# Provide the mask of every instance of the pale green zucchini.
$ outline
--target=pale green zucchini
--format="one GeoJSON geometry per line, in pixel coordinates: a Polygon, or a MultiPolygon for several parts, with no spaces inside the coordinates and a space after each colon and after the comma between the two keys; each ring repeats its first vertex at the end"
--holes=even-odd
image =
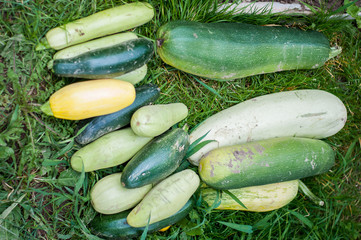
{"type": "Polygon", "coordinates": [[[152,187],[151,184],[143,186],[138,188],[128,189],[123,187],[120,182],[121,173],[116,173],[107,176],[98,181],[92,188],[90,195],[91,199],[91,203],[94,209],[98,212],[104,214],[113,214],[118,213],[131,208],[141,201],[143,197],[147,194],[152,187]]]}

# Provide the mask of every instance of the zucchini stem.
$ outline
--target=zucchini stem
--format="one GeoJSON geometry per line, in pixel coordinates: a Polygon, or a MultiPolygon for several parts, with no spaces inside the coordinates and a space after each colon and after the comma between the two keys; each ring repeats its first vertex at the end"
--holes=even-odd
{"type": "Polygon", "coordinates": [[[328,60],[335,57],[341,53],[342,52],[342,48],[340,47],[331,47],[331,50],[329,54],[329,58],[326,60],[328,60]]]}
{"type": "Polygon", "coordinates": [[[160,48],[164,42],[166,40],[162,39],[157,39],[156,42],[157,47],[160,48]]]}
{"type": "Polygon", "coordinates": [[[50,102],[48,101],[45,103],[40,107],[41,111],[50,116],[54,116],[53,112],[52,111],[50,106],[50,102]]]}
{"type": "Polygon", "coordinates": [[[312,200],[312,201],[320,206],[324,206],[324,201],[323,201],[318,197],[312,193],[310,189],[300,180],[298,180],[300,189],[301,189],[304,194],[312,200]]]}
{"type": "Polygon", "coordinates": [[[42,38],[38,44],[37,45],[35,50],[38,51],[47,49],[51,48],[51,47],[48,42],[46,38],[42,38]]]}

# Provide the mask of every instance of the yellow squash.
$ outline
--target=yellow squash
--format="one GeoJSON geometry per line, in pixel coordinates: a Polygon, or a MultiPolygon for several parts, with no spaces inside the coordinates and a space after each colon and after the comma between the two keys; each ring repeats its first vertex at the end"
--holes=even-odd
{"type": "Polygon", "coordinates": [[[100,79],[98,80],[93,80],[74,83],[66,86],[57,91],[50,97],[49,101],[42,106],[41,109],[44,113],[58,118],[70,120],[79,120],[93,117],[112,113],[120,110],[132,104],[135,99],[135,88],[131,83],[114,79],[100,79]]]}

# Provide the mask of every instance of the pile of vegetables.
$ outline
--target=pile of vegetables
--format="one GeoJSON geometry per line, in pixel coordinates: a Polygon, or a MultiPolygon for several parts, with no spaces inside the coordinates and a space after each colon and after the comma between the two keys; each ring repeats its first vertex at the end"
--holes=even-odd
{"type": "MultiPolygon", "coordinates": [[[[74,139],[83,147],[71,156],[71,167],[77,172],[91,172],[124,164],[124,171],[106,176],[98,181],[93,187],[90,194],[92,206],[99,214],[92,221],[89,226],[93,233],[103,237],[136,237],[145,231],[153,232],[174,224],[186,216],[194,206],[192,196],[198,189],[205,203],[218,209],[228,209],[260,212],[274,210],[286,205],[296,197],[302,178],[318,175],[331,169],[335,160],[334,150],[321,139],[334,135],[343,128],[347,118],[346,107],[336,96],[322,90],[298,90],[275,93],[258,97],[239,103],[208,118],[189,134],[186,124],[182,129],[176,126],[188,116],[188,107],[183,103],[153,104],[160,95],[160,89],[154,84],[141,84],[135,87],[146,75],[148,61],[153,57],[154,47],[152,42],[131,32],[121,32],[145,24],[153,18],[154,10],[149,4],[138,2],[106,10],[49,31],[38,49],[49,47],[59,50],[49,65],[58,76],[86,79],[66,86],[53,94],[41,108],[44,113],[61,119],[74,120],[90,119],[74,139]],[[199,170],[178,168],[186,159],[199,170]],[[190,146],[197,146],[198,151],[189,155],[190,146]]],[[[310,69],[322,66],[328,59],[337,55],[341,49],[330,48],[328,40],[319,32],[307,32],[279,27],[263,27],[234,23],[202,23],[175,21],[162,26],[157,33],[156,47],[160,57],[167,63],[181,70],[200,76],[223,81],[264,73],[295,69],[310,69]]]]}

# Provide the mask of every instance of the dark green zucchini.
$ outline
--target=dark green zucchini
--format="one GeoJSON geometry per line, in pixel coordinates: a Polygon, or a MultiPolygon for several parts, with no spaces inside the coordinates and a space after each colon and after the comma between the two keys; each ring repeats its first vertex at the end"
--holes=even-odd
{"type": "Polygon", "coordinates": [[[140,39],[133,39],[111,46],[93,50],[79,55],[75,57],[63,59],[58,59],[54,60],[53,69],[55,74],[65,77],[88,78],[92,79],[95,78],[109,78],[121,75],[129,72],[141,67],[149,61],[153,55],[154,51],[153,43],[146,39],[138,38],[140,39]]]}
{"type": "Polygon", "coordinates": [[[328,59],[337,55],[342,50],[338,49],[330,48],[329,41],[322,33],[314,31],[303,31],[295,28],[260,26],[241,23],[202,23],[187,21],[173,21],[162,26],[157,33],[157,51],[164,62],[183,71],[204,77],[222,81],[231,80],[253,75],[295,69],[310,69],[322,66],[328,59]]]}
{"type": "Polygon", "coordinates": [[[109,114],[100,116],[92,119],[85,128],[75,139],[78,143],[84,145],[89,143],[108,133],[116,130],[128,125],[133,114],[137,109],[143,106],[155,101],[159,97],[160,93],[159,89],[156,85],[152,84],[147,84],[136,88],[136,97],[133,103],[129,106],[119,111],[109,114]]]}
{"type": "MultiPolygon", "coordinates": [[[[134,238],[141,235],[144,231],[145,227],[136,228],[132,227],[127,223],[126,219],[131,210],[128,210],[117,214],[109,215],[97,215],[90,223],[90,229],[92,233],[100,237],[117,239],[121,239],[134,238]]],[[[149,225],[147,233],[151,233],[163,229],[163,228],[174,224],[186,217],[193,207],[193,201],[191,198],[177,213],[168,218],[155,223],[149,225]]]]}
{"type": "Polygon", "coordinates": [[[184,130],[180,128],[175,128],[168,131],[154,139],[145,146],[128,162],[123,171],[121,179],[121,184],[127,188],[137,188],[145,185],[152,184],[167,177],[177,169],[185,155],[189,146],[189,140],[188,133],[184,130]]]}

